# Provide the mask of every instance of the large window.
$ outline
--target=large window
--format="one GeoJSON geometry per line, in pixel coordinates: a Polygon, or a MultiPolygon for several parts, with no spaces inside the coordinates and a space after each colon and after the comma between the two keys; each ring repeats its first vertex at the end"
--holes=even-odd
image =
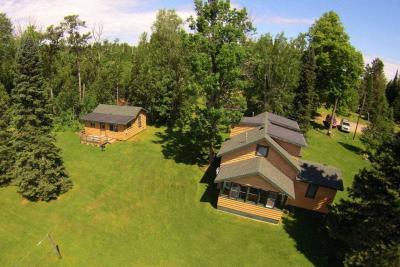
{"type": "Polygon", "coordinates": [[[220,195],[233,199],[238,200],[257,205],[270,208],[274,208],[276,207],[281,208],[284,204],[284,197],[280,194],[276,192],[270,191],[264,191],[264,190],[251,187],[244,186],[236,183],[226,181],[221,185],[220,195]]]}
{"type": "Polygon", "coordinates": [[[314,199],[317,192],[318,188],[318,185],[313,184],[309,184],[306,192],[305,197],[314,199]]]}
{"type": "Polygon", "coordinates": [[[90,122],[90,126],[91,128],[95,128],[95,122],[90,122]]]}
{"type": "Polygon", "coordinates": [[[109,124],[109,130],[111,131],[118,132],[118,125],[114,124],[109,124]]]}
{"type": "Polygon", "coordinates": [[[101,130],[105,130],[106,126],[105,128],[105,123],[100,123],[100,128],[101,130]]]}
{"type": "Polygon", "coordinates": [[[268,155],[268,147],[266,146],[261,145],[257,145],[256,150],[256,156],[265,157],[268,155]]]}

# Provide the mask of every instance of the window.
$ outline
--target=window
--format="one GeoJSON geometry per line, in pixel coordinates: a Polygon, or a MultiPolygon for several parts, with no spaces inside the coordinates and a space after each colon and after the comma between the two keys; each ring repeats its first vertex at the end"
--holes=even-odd
{"type": "Polygon", "coordinates": [[[268,147],[266,146],[261,145],[257,145],[256,150],[256,156],[266,157],[268,154],[268,147]]]}
{"type": "Polygon", "coordinates": [[[228,196],[231,188],[232,184],[231,182],[223,182],[223,183],[220,193],[222,195],[228,196]]]}
{"type": "Polygon", "coordinates": [[[128,122],[127,127],[128,128],[130,128],[132,126],[132,122],[128,122]]]}
{"type": "Polygon", "coordinates": [[[118,132],[118,126],[115,124],[109,124],[109,130],[111,131],[118,132]]]}
{"type": "Polygon", "coordinates": [[[95,128],[95,122],[90,122],[90,126],[91,128],[95,128]]]}
{"type": "Polygon", "coordinates": [[[100,123],[100,128],[101,130],[105,130],[106,126],[105,128],[105,123],[100,123]]]}
{"type": "Polygon", "coordinates": [[[257,204],[258,200],[259,190],[255,188],[250,187],[249,190],[247,198],[248,203],[249,202],[253,202],[251,203],[257,204]]]}
{"type": "Polygon", "coordinates": [[[316,192],[317,194],[318,186],[318,185],[313,184],[309,184],[306,192],[305,197],[310,198],[315,198],[316,192]]]}
{"type": "Polygon", "coordinates": [[[240,193],[239,197],[242,201],[246,201],[247,191],[248,187],[244,186],[240,186],[240,193]]]}
{"type": "Polygon", "coordinates": [[[141,128],[142,126],[141,115],[139,115],[138,118],[138,127],[141,128]]]}

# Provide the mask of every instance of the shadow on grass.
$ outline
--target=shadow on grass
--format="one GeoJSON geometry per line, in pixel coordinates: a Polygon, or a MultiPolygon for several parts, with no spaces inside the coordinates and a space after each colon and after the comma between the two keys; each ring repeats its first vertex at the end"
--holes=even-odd
{"type": "Polygon", "coordinates": [[[342,142],[338,142],[339,144],[348,150],[357,154],[362,154],[363,150],[359,147],[349,144],[342,142]]]}
{"type": "Polygon", "coordinates": [[[310,124],[312,128],[322,133],[325,130],[327,130],[325,126],[315,121],[311,121],[310,124]]]}
{"type": "Polygon", "coordinates": [[[214,208],[217,208],[217,202],[218,190],[216,185],[214,182],[214,180],[216,176],[216,169],[219,167],[220,163],[220,158],[216,158],[213,162],[207,169],[200,181],[200,183],[205,184],[207,185],[206,189],[203,194],[200,200],[202,202],[207,202],[211,204],[214,208]]]}
{"type": "Polygon", "coordinates": [[[201,166],[207,164],[206,158],[200,147],[196,146],[190,136],[183,134],[179,131],[169,128],[164,132],[157,132],[156,136],[160,139],[152,142],[162,145],[162,152],[165,158],[170,159],[174,159],[176,163],[195,164],[201,166]]]}
{"type": "Polygon", "coordinates": [[[343,266],[341,262],[336,257],[336,253],[338,246],[329,236],[325,224],[326,220],[326,216],[323,214],[291,207],[291,215],[283,218],[283,226],[285,230],[296,243],[296,248],[303,254],[316,266],[343,266]]]}

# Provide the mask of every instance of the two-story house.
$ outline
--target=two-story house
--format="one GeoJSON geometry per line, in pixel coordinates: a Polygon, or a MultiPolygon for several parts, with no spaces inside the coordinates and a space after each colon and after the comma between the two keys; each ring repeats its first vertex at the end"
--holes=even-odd
{"type": "Polygon", "coordinates": [[[343,185],[341,172],[333,167],[301,159],[301,148],[308,146],[297,122],[275,114],[265,112],[253,117],[243,117],[240,123],[232,129],[230,138],[222,144],[217,157],[221,157],[221,164],[214,182],[218,184],[219,192],[217,205],[218,209],[235,214],[273,223],[278,223],[281,219],[284,207],[289,205],[324,213],[328,211],[327,207],[333,200],[338,190],[343,190],[343,185]]]}

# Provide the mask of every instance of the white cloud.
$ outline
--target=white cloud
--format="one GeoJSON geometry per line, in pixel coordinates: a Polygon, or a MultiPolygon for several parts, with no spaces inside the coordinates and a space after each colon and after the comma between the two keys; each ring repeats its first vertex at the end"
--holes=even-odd
{"type": "Polygon", "coordinates": [[[256,17],[255,20],[256,23],[265,24],[269,24],[288,25],[310,25],[314,23],[314,19],[300,18],[283,17],[279,16],[272,16],[270,17],[256,17]]]}
{"type": "MultiPolygon", "coordinates": [[[[122,41],[132,43],[136,43],[141,33],[145,31],[149,32],[156,16],[157,8],[152,9],[146,8],[149,1],[133,0],[0,0],[1,12],[5,12],[13,21],[15,25],[20,25],[25,26],[30,23],[33,22],[39,26],[47,27],[49,25],[59,23],[65,15],[78,14],[82,20],[86,20],[89,31],[96,24],[103,24],[103,38],[112,39],[118,38],[122,41]]],[[[177,12],[184,20],[194,13],[192,10],[186,7],[182,9],[177,9],[177,12]]]]}
{"type": "Polygon", "coordinates": [[[375,58],[379,58],[383,61],[384,65],[384,71],[387,78],[388,79],[392,79],[395,75],[396,71],[399,70],[400,72],[400,62],[392,59],[384,58],[377,56],[368,55],[364,55],[364,60],[365,64],[368,64],[372,62],[375,58]]]}

